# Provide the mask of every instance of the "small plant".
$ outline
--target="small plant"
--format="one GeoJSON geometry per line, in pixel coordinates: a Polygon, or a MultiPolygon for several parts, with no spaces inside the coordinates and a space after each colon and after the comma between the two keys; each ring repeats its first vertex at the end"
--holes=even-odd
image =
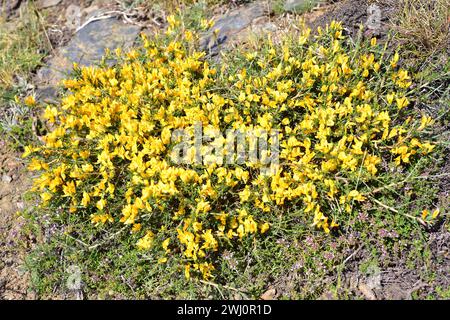
{"type": "Polygon", "coordinates": [[[33,125],[33,120],[31,116],[30,116],[32,112],[29,107],[14,103],[15,102],[10,102],[8,107],[4,110],[1,118],[0,119],[0,134],[6,136],[14,149],[23,151],[25,146],[31,143],[30,142],[34,140],[33,125]]]}

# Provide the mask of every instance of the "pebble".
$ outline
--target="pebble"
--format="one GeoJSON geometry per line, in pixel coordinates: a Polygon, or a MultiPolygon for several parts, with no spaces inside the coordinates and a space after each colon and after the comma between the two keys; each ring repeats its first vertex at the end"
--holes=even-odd
{"type": "Polygon", "coordinates": [[[3,174],[2,177],[2,182],[6,183],[7,184],[11,183],[13,179],[12,178],[12,177],[6,174],[3,174]]]}

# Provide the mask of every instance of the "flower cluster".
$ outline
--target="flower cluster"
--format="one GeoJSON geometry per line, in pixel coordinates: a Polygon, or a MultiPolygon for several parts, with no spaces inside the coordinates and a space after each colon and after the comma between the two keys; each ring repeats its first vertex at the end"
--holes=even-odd
{"type": "MultiPolygon", "coordinates": [[[[196,35],[182,29],[182,23],[170,16],[170,27],[165,39],[142,37],[142,48],[123,53],[118,49],[114,54],[115,66],[74,67],[74,77],[63,82],[68,92],[58,106],[46,106],[45,117],[54,128],[44,139],[44,145],[27,147],[24,156],[32,155],[29,168],[40,172],[34,183],[34,189],[40,193],[43,206],[65,208],[70,214],[88,216],[90,223],[106,228],[112,224],[126,224],[140,250],[152,252],[162,264],[175,255],[186,261],[183,268],[187,279],[193,273],[209,278],[215,270],[214,261],[223,251],[245,239],[269,232],[271,216],[274,210],[295,210],[311,217],[312,224],[326,232],[338,227],[340,218],[352,211],[355,204],[367,198],[358,186],[369,185],[381,170],[380,165],[384,158],[400,166],[409,163],[415,155],[429,153],[434,146],[413,136],[414,121],[394,122],[394,118],[411,103],[405,93],[411,82],[408,72],[397,68],[398,55],[388,61],[384,60],[375,42],[365,52],[348,52],[340,23],[334,23],[314,36],[307,29],[295,39],[289,38],[280,46],[273,45],[269,40],[261,54],[243,54],[237,71],[224,60],[222,68],[216,69],[205,58],[205,53],[194,50],[196,35]],[[236,165],[213,162],[178,165],[171,162],[170,154],[175,142],[171,135],[176,129],[192,130],[199,121],[205,130],[279,130],[280,163],[274,163],[268,175],[255,161],[236,165]]],[[[418,129],[423,129],[431,120],[424,118],[418,129]]]]}

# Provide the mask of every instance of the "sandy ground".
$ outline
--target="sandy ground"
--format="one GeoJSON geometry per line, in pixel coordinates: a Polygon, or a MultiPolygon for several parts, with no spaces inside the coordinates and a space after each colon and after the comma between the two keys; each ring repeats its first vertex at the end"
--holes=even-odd
{"type": "Polygon", "coordinates": [[[0,231],[0,299],[32,299],[34,296],[32,292],[28,290],[29,275],[26,271],[24,263],[24,258],[26,253],[33,241],[25,236],[22,231],[25,220],[18,213],[24,206],[23,194],[30,185],[30,178],[18,154],[10,149],[4,141],[0,140],[0,231]]]}

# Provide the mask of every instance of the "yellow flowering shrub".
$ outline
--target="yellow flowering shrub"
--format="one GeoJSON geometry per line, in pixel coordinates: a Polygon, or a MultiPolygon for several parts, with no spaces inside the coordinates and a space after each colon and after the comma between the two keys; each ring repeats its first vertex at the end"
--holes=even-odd
{"type": "Polygon", "coordinates": [[[44,139],[44,145],[27,147],[24,156],[31,156],[29,168],[40,172],[34,182],[34,190],[40,193],[43,207],[61,208],[70,214],[85,217],[85,221],[106,229],[113,225],[124,225],[135,239],[137,249],[155,254],[160,264],[175,256],[185,261],[182,269],[188,279],[193,273],[208,278],[214,274],[214,258],[248,238],[260,237],[271,230],[270,221],[274,211],[293,210],[310,217],[311,225],[328,232],[339,225],[356,205],[367,200],[367,188],[388,165],[407,166],[416,156],[432,152],[433,144],[419,139],[417,133],[431,123],[425,116],[420,123],[401,114],[411,105],[406,92],[412,83],[407,71],[398,68],[398,54],[388,60],[374,41],[363,49],[349,51],[340,24],[334,22],[314,37],[308,29],[276,46],[267,40],[260,52],[242,54],[215,67],[205,58],[205,53],[195,51],[196,35],[183,29],[179,21],[170,16],[170,26],[165,37],[152,39],[142,36],[142,47],[123,53],[118,50],[114,55],[115,66],[75,67],[73,78],[63,81],[67,92],[59,105],[45,107],[45,116],[53,129],[44,139]],[[174,145],[172,134],[177,128],[192,131],[199,121],[205,130],[277,130],[279,139],[279,161],[264,173],[260,164],[249,161],[240,164],[220,162],[212,156],[212,161],[180,165],[172,162],[170,155],[174,145]]]}

